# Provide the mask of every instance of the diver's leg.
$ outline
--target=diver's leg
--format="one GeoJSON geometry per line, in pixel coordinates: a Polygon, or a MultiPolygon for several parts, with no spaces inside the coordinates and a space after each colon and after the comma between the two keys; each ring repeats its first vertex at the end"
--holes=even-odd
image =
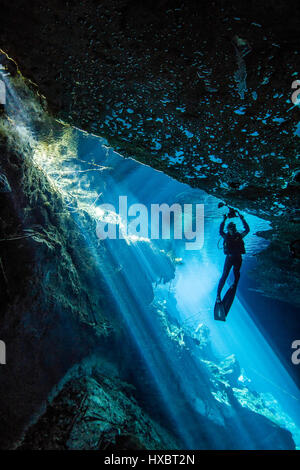
{"type": "Polygon", "coordinates": [[[224,286],[226,280],[229,274],[230,270],[232,266],[232,261],[231,256],[227,255],[225,261],[222,275],[220,280],[219,283],[217,291],[217,300],[221,299],[220,298],[221,292],[224,286]]]}
{"type": "Polygon", "coordinates": [[[240,271],[242,262],[242,258],[240,255],[233,260],[233,264],[234,282],[234,287],[237,287],[238,281],[239,283],[240,275],[240,271]]]}

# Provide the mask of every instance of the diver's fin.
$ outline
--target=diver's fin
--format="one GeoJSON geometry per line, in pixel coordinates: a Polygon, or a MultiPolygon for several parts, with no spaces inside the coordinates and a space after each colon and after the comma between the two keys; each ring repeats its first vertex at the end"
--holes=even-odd
{"type": "Polygon", "coordinates": [[[214,319],[217,320],[221,321],[225,321],[226,317],[226,314],[223,303],[222,301],[218,301],[220,302],[216,302],[214,308],[214,319]]]}
{"type": "Polygon", "coordinates": [[[232,285],[227,291],[222,301],[224,309],[225,314],[225,318],[226,318],[228,314],[234,300],[237,288],[237,285],[232,285]]]}

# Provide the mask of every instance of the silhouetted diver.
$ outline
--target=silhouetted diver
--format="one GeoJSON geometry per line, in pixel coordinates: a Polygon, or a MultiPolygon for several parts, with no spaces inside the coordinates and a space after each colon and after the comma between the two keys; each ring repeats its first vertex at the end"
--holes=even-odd
{"type": "Polygon", "coordinates": [[[236,230],[236,226],[232,221],[228,225],[227,232],[224,232],[224,228],[225,222],[228,216],[224,213],[224,218],[220,226],[220,234],[224,240],[224,252],[226,255],[222,276],[219,282],[217,293],[217,303],[221,302],[221,292],[232,267],[233,267],[234,278],[234,282],[233,287],[236,289],[240,276],[240,270],[242,262],[242,256],[245,252],[245,248],[243,238],[248,234],[250,230],[249,226],[246,221],[242,215],[238,213],[238,215],[243,223],[244,231],[240,233],[236,230]]]}

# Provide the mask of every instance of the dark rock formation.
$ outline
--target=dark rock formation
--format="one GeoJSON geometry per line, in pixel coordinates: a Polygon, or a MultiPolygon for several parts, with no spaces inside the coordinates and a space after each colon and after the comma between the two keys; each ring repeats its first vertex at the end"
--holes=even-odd
{"type": "MultiPolygon", "coordinates": [[[[176,438],[168,431],[149,416],[149,404],[145,403],[146,381],[144,385],[142,407],[136,399],[136,388],[124,382],[116,375],[113,367],[102,363],[100,358],[95,357],[73,368],[53,391],[41,416],[37,417],[27,429],[17,448],[22,450],[31,449],[59,449],[102,450],[175,449],[182,448],[180,436],[176,438]]],[[[267,402],[261,395],[251,391],[240,381],[241,371],[235,358],[232,356],[220,363],[205,360],[202,367],[203,383],[211,389],[205,393],[200,389],[195,404],[182,401],[179,409],[185,417],[184,425],[194,433],[194,448],[247,449],[254,445],[256,449],[294,449],[294,443],[290,432],[283,429],[272,421],[285,421],[285,416],[272,409],[276,404],[267,402]],[[241,427],[245,426],[247,433],[241,435],[236,423],[237,415],[241,427]],[[195,406],[193,413],[196,418],[193,426],[189,414],[191,405],[195,406]],[[210,381],[206,379],[204,374],[210,374],[210,381]]],[[[173,353],[177,356],[183,356],[182,361],[191,353],[181,347],[181,355],[176,350],[176,339],[173,335],[172,341],[175,346],[173,353]]],[[[152,408],[158,397],[154,395],[151,401],[152,408]]],[[[178,393],[174,390],[174,400],[178,400],[178,393]]],[[[289,425],[288,418],[285,424],[289,425]]]]}
{"type": "Polygon", "coordinates": [[[106,377],[96,367],[88,374],[80,373],[70,377],[54,400],[49,403],[43,416],[28,430],[24,439],[19,448],[23,450],[30,449],[52,449],[107,450],[172,449],[178,448],[178,443],[162,428],[141,410],[132,394],[131,387],[114,376],[106,377]]]}
{"type": "MultiPolygon", "coordinates": [[[[32,149],[29,144],[21,149],[15,134],[13,141],[16,148],[12,149],[8,127],[1,141],[1,171],[9,184],[10,192],[0,193],[2,200],[0,216],[1,230],[1,302],[0,337],[8,344],[7,359],[9,366],[1,370],[0,391],[1,397],[0,412],[3,425],[0,440],[0,448],[10,448],[18,445],[22,448],[55,449],[72,448],[80,449],[167,448],[182,447],[181,430],[173,431],[160,394],[142,357],[148,351],[138,349],[128,326],[118,311],[100,270],[83,232],[98,246],[93,221],[85,211],[80,211],[81,227],[71,215],[61,194],[51,186],[51,181],[31,158],[32,149]],[[73,374],[70,368],[92,353],[97,353],[97,367],[92,370],[85,366],[80,369],[83,373],[73,374]],[[103,357],[114,364],[116,374],[104,374],[103,357]],[[124,377],[132,386],[124,384],[119,377],[124,377]],[[28,428],[21,443],[20,436],[28,428]]],[[[165,338],[164,355],[159,349],[151,351],[151,356],[162,365],[164,385],[172,395],[179,418],[193,437],[193,448],[247,448],[255,444],[255,448],[277,448],[294,449],[294,444],[290,432],[280,427],[282,416],[270,413],[261,395],[251,393],[247,387],[239,383],[240,368],[233,356],[220,365],[211,352],[207,330],[201,328],[194,337],[171,322],[165,309],[154,304],[145,316],[151,318],[151,329],[139,309],[131,316],[149,336],[147,347],[157,344],[156,336],[165,338]],[[236,419],[241,419],[252,432],[241,441],[236,425],[236,419]],[[194,372],[187,374],[182,383],[179,371],[184,371],[188,363],[194,372]],[[177,363],[176,370],[169,368],[166,353],[177,363]]],[[[124,281],[105,253],[105,245],[101,244],[97,255],[120,289],[124,281]]],[[[151,282],[143,278],[141,288],[144,292],[151,291],[151,282]]],[[[145,309],[152,300],[150,293],[145,300],[145,309]]],[[[130,300],[131,293],[129,289],[126,294],[130,300]]],[[[134,298],[130,304],[134,310],[134,298]]]]}

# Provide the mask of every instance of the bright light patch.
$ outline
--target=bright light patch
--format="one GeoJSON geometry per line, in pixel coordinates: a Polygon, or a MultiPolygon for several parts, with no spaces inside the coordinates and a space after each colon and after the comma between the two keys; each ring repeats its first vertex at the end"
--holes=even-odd
{"type": "Polygon", "coordinates": [[[203,299],[208,298],[215,289],[219,274],[217,267],[212,264],[206,264],[200,261],[196,257],[187,263],[184,264],[177,270],[175,282],[176,296],[177,304],[180,311],[188,314],[195,311],[195,309],[201,309],[203,299]]]}

